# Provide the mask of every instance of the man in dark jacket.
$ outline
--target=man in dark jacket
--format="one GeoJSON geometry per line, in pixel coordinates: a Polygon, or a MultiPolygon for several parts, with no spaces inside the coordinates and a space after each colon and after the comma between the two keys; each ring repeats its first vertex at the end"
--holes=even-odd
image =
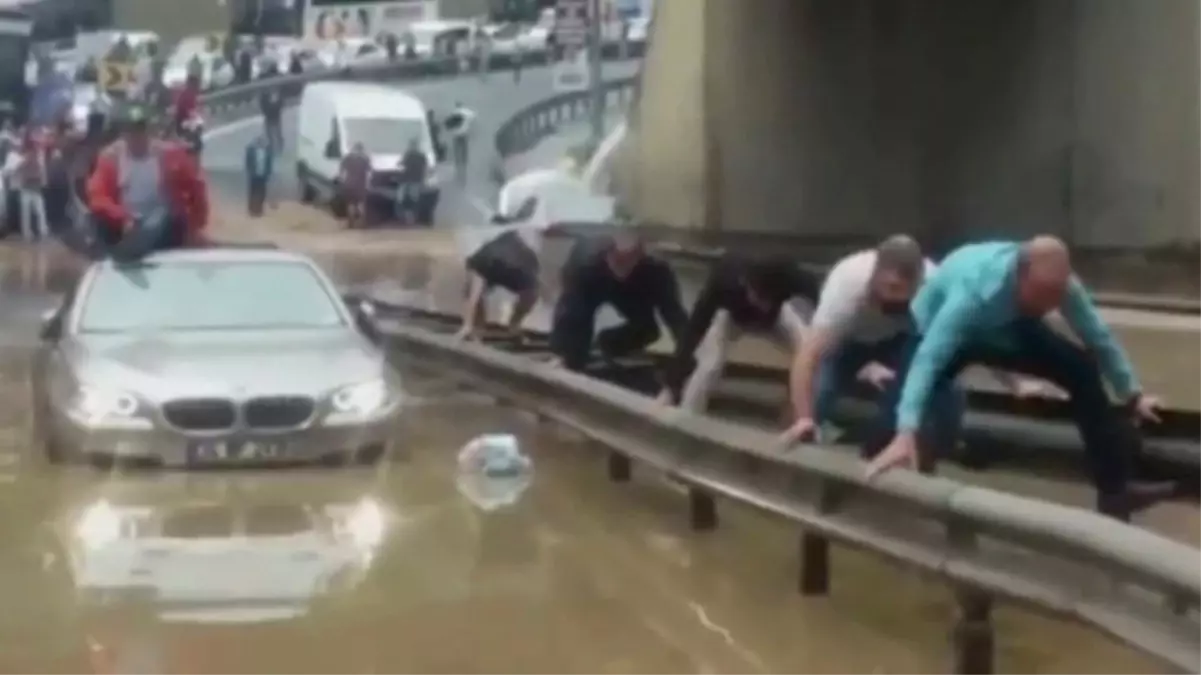
{"type": "Polygon", "coordinates": [[[682,339],[687,319],[674,271],[663,261],[648,254],[638,237],[627,234],[619,234],[611,238],[580,241],[574,246],[562,272],[562,290],[554,308],[549,346],[564,367],[573,370],[583,370],[587,364],[593,342],[596,314],[602,305],[609,304],[626,320],[622,325],[602,330],[594,337],[603,357],[611,359],[638,352],[656,342],[660,335],[656,313],[660,315],[677,343],[682,339]]]}
{"type": "Polygon", "coordinates": [[[797,352],[806,333],[806,322],[792,301],[799,298],[816,305],[822,283],[818,275],[803,271],[793,261],[783,258],[748,260],[727,257],[717,263],[708,276],[694,305],[683,338],[679,340],[667,373],[667,386],[661,398],[678,397],[682,407],[700,413],[705,412],[710,392],[717,382],[724,367],[729,345],[741,333],[769,335],[792,356],[797,352]],[[693,374],[688,377],[695,355],[697,364],[693,374]]]}
{"type": "Polygon", "coordinates": [[[405,223],[406,210],[414,214],[414,220],[421,221],[423,217],[423,207],[429,163],[428,158],[417,140],[413,139],[409,143],[398,164],[400,171],[400,179],[396,196],[396,218],[405,223]]]}

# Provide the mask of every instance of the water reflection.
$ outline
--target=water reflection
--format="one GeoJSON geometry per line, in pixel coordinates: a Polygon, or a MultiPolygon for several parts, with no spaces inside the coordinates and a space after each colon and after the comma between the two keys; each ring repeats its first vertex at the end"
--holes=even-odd
{"type": "Polygon", "coordinates": [[[66,511],[59,530],[70,559],[75,590],[84,606],[99,608],[130,602],[148,604],[160,621],[194,623],[245,623],[286,620],[305,615],[316,597],[351,590],[369,569],[388,527],[388,508],[373,493],[374,473],[352,473],[310,482],[310,489],[298,490],[292,481],[284,492],[264,478],[209,476],[164,479],[122,478],[102,483],[66,511]]]}

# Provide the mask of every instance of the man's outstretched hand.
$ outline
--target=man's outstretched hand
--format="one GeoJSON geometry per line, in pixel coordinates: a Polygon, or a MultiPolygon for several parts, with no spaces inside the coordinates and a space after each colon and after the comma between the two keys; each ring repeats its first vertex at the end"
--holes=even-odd
{"type": "Polygon", "coordinates": [[[811,442],[817,440],[817,426],[814,419],[807,417],[801,417],[779,436],[779,442],[787,447],[801,442],[811,442]]]}
{"type": "Polygon", "coordinates": [[[1161,401],[1157,397],[1145,394],[1139,394],[1132,402],[1132,410],[1134,414],[1136,423],[1150,422],[1156,424],[1162,422],[1159,413],[1162,406],[1161,401]]]}
{"type": "Polygon", "coordinates": [[[895,468],[916,469],[918,461],[918,452],[916,436],[909,432],[899,432],[883,451],[870,461],[866,470],[866,479],[870,481],[882,473],[895,468]]]}

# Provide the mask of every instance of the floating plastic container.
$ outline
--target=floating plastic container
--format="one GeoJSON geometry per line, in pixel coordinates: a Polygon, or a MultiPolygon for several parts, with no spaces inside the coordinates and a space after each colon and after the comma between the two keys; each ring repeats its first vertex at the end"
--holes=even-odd
{"type": "Polygon", "coordinates": [[[533,472],[532,460],[521,452],[519,440],[511,434],[485,434],[474,439],[460,450],[458,458],[458,473],[456,485],[460,492],[479,508],[485,511],[493,511],[516,503],[532,482],[533,472]]]}
{"type": "Polygon", "coordinates": [[[489,477],[510,477],[519,475],[530,470],[533,462],[521,452],[519,443],[516,437],[510,434],[486,434],[478,437],[469,443],[460,451],[458,460],[460,471],[477,472],[489,477]]]}

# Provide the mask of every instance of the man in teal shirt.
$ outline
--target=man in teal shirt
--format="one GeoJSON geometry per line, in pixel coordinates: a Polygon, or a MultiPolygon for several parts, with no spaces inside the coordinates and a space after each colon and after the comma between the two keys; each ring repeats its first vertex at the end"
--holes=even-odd
{"type": "Polygon", "coordinates": [[[1128,519],[1132,512],[1171,494],[1172,485],[1132,485],[1131,465],[1142,444],[1137,427],[1140,421],[1156,421],[1157,400],[1142,391],[1127,355],[1097,311],[1086,289],[1074,274],[1066,245],[1056,238],[1043,236],[1024,242],[994,242],[965,245],[950,254],[923,286],[910,307],[917,329],[897,370],[897,382],[881,405],[882,418],[866,450],[876,456],[869,467],[869,477],[892,467],[917,463],[917,432],[935,390],[948,386],[965,366],[974,364],[1023,373],[1053,382],[1070,395],[1072,415],[1083,440],[1090,471],[1098,493],[1097,510],[1116,518],[1128,519]],[[1046,315],[1057,309],[1085,346],[1078,345],[1051,328],[1045,321],[1046,315]],[[1130,416],[1112,407],[1103,380],[1107,380],[1120,400],[1129,404],[1130,416]]]}

